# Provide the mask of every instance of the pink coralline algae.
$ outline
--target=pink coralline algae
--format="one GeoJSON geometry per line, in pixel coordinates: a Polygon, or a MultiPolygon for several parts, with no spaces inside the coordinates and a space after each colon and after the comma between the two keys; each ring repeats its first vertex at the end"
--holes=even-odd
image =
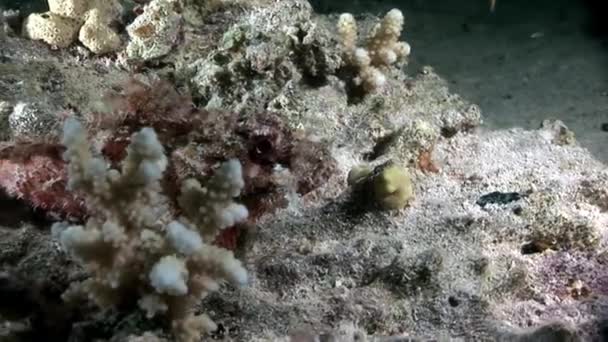
{"type": "MultiPolygon", "coordinates": [[[[114,167],[124,158],[131,134],[144,127],[154,128],[171,162],[163,180],[164,191],[174,200],[177,196],[181,180],[192,177],[204,181],[222,161],[236,157],[243,166],[245,185],[241,200],[250,210],[250,223],[261,216],[285,205],[284,192],[291,190],[304,195],[322,186],[333,173],[335,162],[323,142],[313,142],[304,135],[290,129],[275,115],[264,113],[242,117],[232,113],[197,110],[188,97],[181,96],[170,84],[160,81],[149,85],[131,79],[121,91],[107,96],[106,101],[112,109],[112,113],[95,113],[85,116],[84,121],[94,142],[109,163],[114,167]],[[287,182],[276,175],[277,168],[289,171],[291,181],[287,182]],[[291,184],[294,189],[286,189],[291,184]]],[[[13,197],[21,199],[33,207],[40,209],[53,219],[83,220],[87,214],[87,209],[79,196],[66,190],[67,178],[66,165],[62,158],[63,146],[53,142],[6,143],[0,146],[0,188],[13,197]]],[[[218,237],[217,244],[235,250],[239,234],[243,227],[231,227],[218,237]]]]}
{"type": "Polygon", "coordinates": [[[67,175],[64,163],[61,157],[64,148],[59,145],[47,145],[34,143],[17,145],[5,143],[4,146],[0,145],[0,186],[8,195],[25,201],[30,204],[33,208],[42,210],[50,217],[56,219],[62,218],[70,220],[82,218],[86,211],[83,201],[74,194],[65,189],[67,175]]]}
{"type": "Polygon", "coordinates": [[[594,296],[608,296],[608,267],[604,255],[591,257],[582,252],[555,252],[546,258],[539,266],[539,274],[542,278],[542,283],[547,289],[547,293],[553,293],[561,298],[581,296],[579,292],[587,293],[594,296]],[[580,283],[581,289],[573,285],[580,283]]]}

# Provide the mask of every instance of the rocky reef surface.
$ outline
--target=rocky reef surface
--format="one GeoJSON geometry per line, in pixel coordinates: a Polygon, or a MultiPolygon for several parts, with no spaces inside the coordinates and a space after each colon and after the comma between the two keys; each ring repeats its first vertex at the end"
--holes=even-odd
{"type": "MultiPolygon", "coordinates": [[[[147,319],[141,311],[126,305],[101,311],[90,303],[75,308],[63,302],[62,295],[71,283],[88,278],[88,273],[51,237],[51,222],[68,218],[77,221],[90,214],[65,190],[66,180],[59,139],[64,119],[75,116],[90,128],[92,143],[111,164],[123,158],[127,136],[142,126],[155,127],[165,151],[170,152],[171,173],[165,187],[186,176],[205,179],[219,162],[236,157],[243,165],[245,186],[240,200],[248,207],[251,219],[221,246],[231,249],[249,273],[245,288],[223,287],[197,304],[218,326],[206,339],[234,341],[406,341],[410,340],[517,341],[584,341],[601,339],[608,310],[608,259],[606,255],[608,219],[608,169],[578,145],[572,133],[560,121],[546,121],[538,130],[484,130],[480,108],[453,93],[431,66],[412,71],[405,61],[381,69],[386,82],[369,94],[354,91],[353,71],[345,66],[336,27],[339,17],[316,15],[307,1],[298,0],[219,1],[153,0],[145,4],[126,4],[122,22],[114,24],[123,44],[117,52],[96,55],[77,43],[60,49],[22,37],[19,15],[11,14],[0,39],[0,186],[5,192],[0,209],[0,337],[16,342],[44,337],[70,341],[173,340],[162,318],[147,319]],[[372,181],[387,163],[406,169],[414,193],[404,208],[385,211],[377,194],[347,182],[354,169],[380,170],[361,176],[372,181]]],[[[380,18],[358,18],[361,33],[370,31],[380,18]]],[[[404,33],[407,41],[407,12],[404,33]]]]}

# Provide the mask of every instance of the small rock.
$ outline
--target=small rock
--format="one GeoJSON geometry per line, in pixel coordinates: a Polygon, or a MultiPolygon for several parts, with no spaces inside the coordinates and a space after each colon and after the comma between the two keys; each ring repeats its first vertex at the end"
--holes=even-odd
{"type": "Polygon", "coordinates": [[[9,124],[13,137],[39,137],[48,134],[53,131],[58,122],[56,118],[50,114],[44,112],[35,106],[31,104],[21,102],[16,104],[8,118],[9,124]]]}
{"type": "Polygon", "coordinates": [[[0,139],[5,140],[10,136],[10,131],[9,118],[11,113],[13,109],[13,105],[7,101],[0,101],[0,139]]]}
{"type": "Polygon", "coordinates": [[[11,112],[12,112],[13,107],[10,102],[6,101],[0,101],[0,117],[7,115],[11,112]]]}
{"type": "Polygon", "coordinates": [[[79,33],[79,39],[81,43],[95,54],[103,54],[115,51],[119,49],[121,45],[121,40],[117,33],[112,30],[104,21],[99,10],[93,9],[87,13],[87,18],[79,33]]]}
{"type": "Polygon", "coordinates": [[[411,201],[414,196],[413,188],[408,170],[404,167],[399,165],[386,165],[379,168],[371,178],[372,185],[376,202],[380,204],[382,208],[389,210],[394,209],[402,209],[411,201]]]}
{"type": "Polygon", "coordinates": [[[49,12],[43,13],[34,13],[29,15],[25,21],[23,29],[25,36],[33,40],[40,40],[48,44],[59,48],[63,48],[67,47],[73,43],[76,37],[80,24],[77,20],[68,18],[49,12]]]}
{"type": "Polygon", "coordinates": [[[60,16],[74,19],[81,20],[84,14],[88,8],[88,0],[48,0],[49,11],[55,14],[60,16]]]}
{"type": "Polygon", "coordinates": [[[366,165],[357,165],[352,168],[349,172],[347,178],[347,184],[350,185],[354,185],[361,181],[371,174],[373,170],[368,166],[366,165]]]}
{"type": "Polygon", "coordinates": [[[577,342],[582,340],[573,329],[561,323],[553,323],[537,328],[534,330],[517,334],[513,334],[510,336],[504,336],[498,340],[500,341],[529,342],[577,342]]]}
{"type": "Polygon", "coordinates": [[[177,40],[181,30],[182,16],[179,12],[179,3],[174,0],[154,0],[146,5],[143,13],[136,18],[127,28],[130,39],[126,52],[129,59],[149,60],[161,57],[169,53],[177,40]]]}
{"type": "Polygon", "coordinates": [[[549,140],[558,145],[573,145],[576,141],[574,132],[569,129],[562,120],[544,120],[541,125],[541,134],[549,140]]]}
{"type": "Polygon", "coordinates": [[[489,204],[499,204],[503,205],[508,204],[512,202],[520,200],[524,196],[520,193],[516,192],[502,192],[496,191],[484,195],[479,198],[476,202],[476,204],[482,207],[482,208],[489,204]]]}

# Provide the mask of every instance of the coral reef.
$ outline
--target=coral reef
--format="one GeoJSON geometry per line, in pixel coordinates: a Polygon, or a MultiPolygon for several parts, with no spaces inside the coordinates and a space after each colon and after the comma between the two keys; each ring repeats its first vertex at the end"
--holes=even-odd
{"type": "MultiPolygon", "coordinates": [[[[606,257],[608,217],[608,171],[583,148],[563,122],[546,120],[538,130],[483,131],[481,110],[449,89],[448,84],[429,66],[405,72],[396,60],[406,56],[407,45],[399,40],[403,17],[396,9],[382,19],[364,15],[358,18],[317,15],[305,0],[211,1],[154,0],[140,3],[125,20],[130,47],[115,55],[97,56],[74,49],[50,50],[42,45],[7,33],[0,51],[0,186],[10,202],[0,207],[0,297],[5,304],[0,311],[0,336],[55,340],[166,341],[195,337],[206,328],[217,328],[207,338],[233,341],[396,340],[488,340],[492,341],[593,340],[605,334],[608,288],[606,257]],[[227,276],[238,283],[246,277],[232,253],[247,266],[247,288],[220,287],[212,278],[227,276]],[[378,72],[363,73],[353,61],[358,51],[378,72]],[[91,301],[79,301],[78,288],[101,304],[119,304],[101,312],[91,301]],[[367,42],[358,42],[354,28],[373,32],[367,42]],[[55,127],[63,123],[68,127],[64,146],[55,127]],[[47,218],[72,221],[54,226],[55,241],[47,218]],[[88,139],[74,120],[78,118],[89,133],[88,139]],[[198,303],[201,288],[213,289],[198,303]],[[212,261],[219,269],[197,268],[212,261]],[[383,87],[364,90],[380,79],[383,87]],[[93,181],[79,184],[77,175],[93,181]],[[374,82],[364,83],[365,76],[375,76],[374,82]],[[214,322],[198,315],[205,311],[214,322]]],[[[61,5],[52,9],[60,13],[83,10],[61,5]]]]}

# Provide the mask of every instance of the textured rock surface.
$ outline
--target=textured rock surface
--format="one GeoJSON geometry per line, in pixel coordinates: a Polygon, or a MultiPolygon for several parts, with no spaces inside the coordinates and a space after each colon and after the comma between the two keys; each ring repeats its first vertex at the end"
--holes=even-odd
{"type": "Polygon", "coordinates": [[[51,12],[46,12],[44,13],[36,13],[29,15],[24,24],[24,32],[27,37],[34,40],[40,40],[50,45],[60,48],[64,48],[70,45],[74,40],[77,34],[80,24],[78,21],[70,18],[60,16],[51,12]]]}
{"type": "Polygon", "coordinates": [[[21,102],[15,105],[8,119],[11,131],[11,135],[16,138],[39,138],[44,135],[49,134],[53,134],[57,127],[57,117],[50,113],[42,111],[34,105],[21,102]]]}
{"type": "Polygon", "coordinates": [[[558,146],[547,139],[544,131],[511,130],[478,134],[461,134],[437,143],[435,157],[441,171],[435,174],[418,173],[413,177],[417,195],[410,207],[394,215],[359,211],[346,193],[324,206],[298,210],[299,215],[289,212],[266,222],[249,254],[249,262],[257,269],[254,289],[232,304],[242,308],[256,308],[244,314],[254,322],[245,326],[259,325],[286,332],[304,322],[313,326],[330,328],[343,320],[355,320],[370,333],[403,333],[431,338],[441,331],[466,340],[493,339],[512,327],[538,326],[547,322],[564,321],[587,337],[598,330],[593,321],[606,307],[605,268],[602,264],[608,213],[580,194],[606,189],[606,168],[578,146],[558,146]],[[528,197],[506,205],[494,204],[483,208],[475,203],[480,196],[495,190],[531,192],[528,197]],[[559,234],[561,228],[568,237],[566,244],[559,244],[559,239],[549,239],[550,249],[528,255],[522,247],[548,231],[559,234]],[[262,307],[269,312],[281,312],[281,319],[273,319],[260,311],[262,307]]]}
{"type": "Polygon", "coordinates": [[[119,20],[123,10],[122,6],[118,0],[48,0],[49,11],[42,13],[33,13],[28,16],[23,26],[24,36],[34,40],[40,40],[54,47],[65,48],[69,46],[77,39],[95,54],[103,54],[115,51],[120,47],[120,38],[110,25],[115,21],[119,20]]]}
{"type": "Polygon", "coordinates": [[[121,40],[117,33],[108,26],[100,10],[94,9],[87,13],[87,18],[83,25],[80,29],[78,38],[83,45],[96,54],[103,54],[118,50],[121,44],[121,40]]]}
{"type": "Polygon", "coordinates": [[[127,28],[130,40],[126,48],[127,58],[145,61],[161,57],[169,53],[173,46],[175,46],[181,30],[182,17],[180,13],[179,2],[174,0],[153,0],[145,6],[143,13],[136,18],[127,28]]]}
{"type": "Polygon", "coordinates": [[[89,8],[88,1],[86,0],[48,0],[49,11],[53,13],[64,17],[82,20],[85,13],[89,8]]]}
{"type": "MultiPolygon", "coordinates": [[[[37,108],[46,117],[56,117],[68,112],[76,112],[82,114],[96,112],[100,105],[100,95],[106,93],[114,86],[124,82],[129,78],[129,74],[113,66],[110,60],[105,58],[91,59],[83,59],[66,51],[57,51],[49,53],[48,48],[24,39],[13,37],[7,37],[0,52],[0,101],[6,101],[13,106],[20,102],[31,104],[37,108]]],[[[38,136],[52,133],[47,131],[36,132],[36,127],[25,127],[23,122],[19,124],[26,131],[31,132],[38,136]]],[[[0,116],[0,127],[8,127],[8,116],[0,116]]],[[[0,137],[11,133],[7,130],[2,130],[0,137]]]]}

